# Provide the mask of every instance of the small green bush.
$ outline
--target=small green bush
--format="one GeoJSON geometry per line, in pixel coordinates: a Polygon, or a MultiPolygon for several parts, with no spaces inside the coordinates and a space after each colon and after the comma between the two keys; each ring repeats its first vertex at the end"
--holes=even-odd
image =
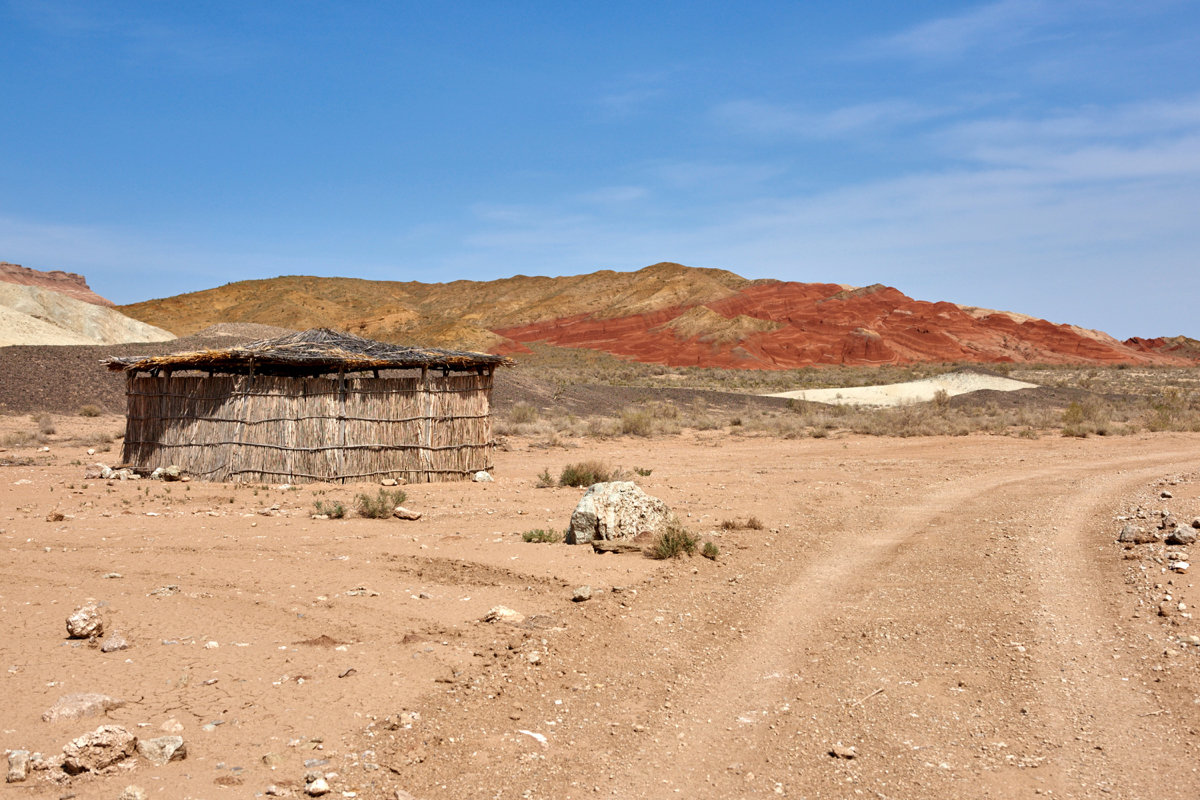
{"type": "Polygon", "coordinates": [[[654,418],[648,410],[627,410],[622,413],[621,420],[621,430],[622,434],[648,437],[654,433],[654,418]]]}
{"type": "Polygon", "coordinates": [[[536,488],[551,488],[556,486],[556,482],[550,474],[548,468],[542,471],[537,477],[536,488]]]}
{"type": "Polygon", "coordinates": [[[645,477],[649,477],[652,473],[652,469],[646,469],[638,467],[633,470],[638,476],[645,477]]]}
{"type": "Polygon", "coordinates": [[[374,497],[367,494],[357,494],[355,502],[356,509],[361,516],[372,519],[383,519],[391,516],[396,506],[401,505],[408,498],[404,490],[389,490],[381,488],[374,497]]]}
{"type": "Polygon", "coordinates": [[[320,500],[314,501],[314,507],[318,515],[325,515],[332,519],[341,519],[346,516],[347,510],[344,504],[339,501],[333,501],[327,504],[320,500]]]}
{"type": "Polygon", "coordinates": [[[532,543],[556,543],[562,540],[563,534],[556,531],[543,529],[533,529],[522,533],[523,542],[532,543]]]}
{"type": "Polygon", "coordinates": [[[678,524],[673,524],[666,530],[659,534],[646,552],[647,557],[659,560],[678,558],[685,554],[691,556],[695,554],[699,542],[699,538],[678,524]]]}
{"type": "Polygon", "coordinates": [[[621,476],[620,472],[611,468],[599,461],[585,461],[566,465],[561,472],[559,480],[559,486],[568,487],[587,487],[597,483],[619,480],[621,476]]]}
{"type": "Polygon", "coordinates": [[[706,541],[701,550],[701,555],[710,560],[716,560],[719,555],[719,549],[717,545],[711,541],[706,541]]]}

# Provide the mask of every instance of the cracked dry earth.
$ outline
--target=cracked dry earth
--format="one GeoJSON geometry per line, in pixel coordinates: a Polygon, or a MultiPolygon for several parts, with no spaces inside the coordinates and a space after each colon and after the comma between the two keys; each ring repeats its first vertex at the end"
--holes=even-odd
{"type": "Polygon", "coordinates": [[[188,760],[54,782],[45,773],[6,787],[8,797],[114,798],[131,782],[157,797],[303,796],[306,772],[324,772],[335,796],[445,798],[719,797],[870,798],[1194,798],[1199,796],[1200,654],[1188,609],[1200,600],[1190,574],[1168,571],[1162,544],[1120,546],[1121,517],[1171,510],[1185,525],[1200,512],[1200,435],[1164,434],[1105,439],[969,437],[910,439],[858,438],[786,441],[709,432],[653,440],[623,439],[547,451],[519,438],[497,456],[496,483],[406,487],[422,521],[310,520],[312,503],[369,487],[233,488],[191,483],[190,489],[98,482],[82,490],[70,445],[23,454],[37,463],[0,468],[4,697],[0,747],[56,752],[68,740],[105,722],[151,737],[172,719],[183,726],[188,760]],[[537,473],[596,456],[622,467],[653,469],[638,483],[673,506],[722,555],[665,562],[521,540],[522,530],[563,526],[582,489],[534,489],[537,473]],[[65,642],[62,619],[85,597],[94,597],[134,646],[110,654],[65,642]],[[59,695],[94,690],[130,701],[102,718],[50,725],[39,718],[59,695]],[[500,603],[526,615],[523,624],[480,621],[500,603]],[[721,530],[720,522],[754,515],[766,528],[721,530]],[[590,584],[593,599],[572,604],[572,589],[590,584]],[[179,593],[147,596],[168,583],[179,593]],[[1158,615],[1166,597],[1178,613],[1158,615]],[[56,503],[64,520],[44,520],[56,503]]]}

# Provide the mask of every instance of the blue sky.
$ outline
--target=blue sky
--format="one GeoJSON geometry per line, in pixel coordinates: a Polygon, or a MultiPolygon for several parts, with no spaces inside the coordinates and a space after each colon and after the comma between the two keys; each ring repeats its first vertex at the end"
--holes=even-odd
{"type": "Polygon", "coordinates": [[[95,290],[120,303],[171,295],[241,279],[296,274],[432,281],[633,269],[664,260],[786,280],[892,285],[915,297],[1002,308],[1132,336],[1200,334],[1200,0],[1000,0],[996,2],[350,2],[0,2],[0,260],[85,273],[95,290]]]}

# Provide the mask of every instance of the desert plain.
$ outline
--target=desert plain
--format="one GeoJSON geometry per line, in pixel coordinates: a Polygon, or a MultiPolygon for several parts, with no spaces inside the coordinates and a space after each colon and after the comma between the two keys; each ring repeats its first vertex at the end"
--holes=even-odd
{"type": "Polygon", "coordinates": [[[720,429],[562,440],[513,433],[495,455],[494,482],[402,486],[421,520],[313,519],[314,507],[378,491],[377,484],[284,486],[84,479],[87,464],[118,461],[123,417],[0,415],[0,436],[14,442],[38,423],[55,433],[0,450],[0,697],[0,746],[53,757],[74,737],[116,724],[143,738],[182,736],[188,756],[157,767],[138,757],[104,775],[34,769],[24,782],[3,784],[5,798],[116,798],[130,785],[161,798],[300,796],[318,772],[334,797],[388,798],[781,797],[808,798],[1200,797],[1200,653],[1193,572],[1172,570],[1190,548],[1116,541],[1126,523],[1155,531],[1166,510],[1183,529],[1200,513],[1200,434],[1143,432],[1118,437],[996,436],[871,437],[848,433],[793,439],[720,429]],[[653,560],[636,553],[601,555],[584,546],[523,541],[526,530],[562,530],[583,489],[538,487],[539,476],[589,458],[629,471],[647,492],[663,499],[719,556],[653,560]],[[65,618],[90,598],[129,648],[103,653],[96,640],[67,639],[65,618]],[[48,722],[42,716],[66,695],[98,692],[120,703],[94,716],[48,722]],[[512,621],[484,621],[497,605],[518,612],[512,621]]]}

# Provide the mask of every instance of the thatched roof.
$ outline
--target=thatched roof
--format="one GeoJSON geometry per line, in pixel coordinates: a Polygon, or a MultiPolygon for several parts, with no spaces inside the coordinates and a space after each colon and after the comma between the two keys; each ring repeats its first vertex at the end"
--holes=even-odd
{"type": "Polygon", "coordinates": [[[313,375],[330,373],[425,367],[458,371],[471,371],[492,366],[512,364],[511,360],[503,356],[432,348],[411,348],[381,342],[323,328],[318,328],[224,349],[206,350],[149,357],[110,357],[102,362],[114,371],[147,372],[194,370],[236,374],[313,375]]]}

